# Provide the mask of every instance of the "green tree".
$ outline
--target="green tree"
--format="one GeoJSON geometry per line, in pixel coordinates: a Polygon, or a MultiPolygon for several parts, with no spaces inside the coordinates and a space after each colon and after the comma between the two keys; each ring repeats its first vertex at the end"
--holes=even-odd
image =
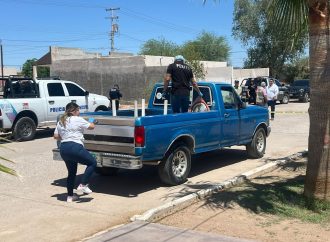
{"type": "Polygon", "coordinates": [[[173,56],[177,55],[180,51],[180,47],[176,44],[163,38],[162,38],[158,40],[154,39],[151,39],[147,41],[143,44],[139,53],[139,54],[144,55],[152,55],[169,56],[173,56]]]}
{"type": "Polygon", "coordinates": [[[309,79],[309,57],[302,57],[304,58],[299,58],[295,60],[291,63],[285,64],[283,71],[280,76],[281,81],[283,79],[290,83],[294,81],[296,79],[309,79]]]}
{"type": "Polygon", "coordinates": [[[273,76],[279,76],[283,71],[285,63],[292,61],[304,53],[307,41],[307,35],[305,32],[301,32],[298,37],[299,41],[293,42],[292,34],[285,31],[285,29],[276,29],[276,23],[269,16],[267,11],[269,2],[269,0],[236,0],[234,10],[233,35],[236,39],[240,39],[244,45],[248,48],[247,56],[248,56],[244,63],[244,68],[269,67],[270,69],[270,74],[273,76]]]}
{"type": "MultiPolygon", "coordinates": [[[[309,109],[310,123],[308,147],[308,159],[304,191],[305,196],[309,198],[317,198],[330,201],[330,102],[330,96],[328,92],[330,89],[330,40],[329,29],[330,23],[329,4],[329,0],[270,0],[270,4],[268,10],[273,21],[276,22],[275,29],[281,31],[285,30],[292,36],[293,42],[297,42],[302,34],[308,32],[309,36],[309,55],[310,77],[311,96],[309,109]]],[[[204,4],[207,1],[203,0],[204,4]]]]}
{"type": "Polygon", "coordinates": [[[308,150],[308,160],[304,192],[307,197],[318,198],[326,200],[330,200],[330,103],[330,95],[327,93],[330,88],[330,61],[329,57],[330,51],[330,42],[329,27],[330,23],[329,6],[329,0],[294,0],[290,1],[276,0],[272,0],[269,10],[274,19],[276,19],[280,28],[284,28],[292,33],[293,39],[297,40],[300,33],[308,31],[309,35],[309,56],[310,76],[311,98],[309,111],[310,119],[310,124],[308,150]]]}
{"type": "Polygon", "coordinates": [[[195,40],[189,41],[185,43],[182,47],[183,53],[188,58],[189,54],[194,53],[193,56],[198,58],[198,60],[213,61],[227,61],[229,57],[229,53],[230,49],[228,44],[226,40],[223,36],[217,36],[212,33],[203,31],[195,40]]]}
{"type": "MultiPolygon", "coordinates": [[[[22,73],[24,76],[32,78],[33,76],[33,67],[34,63],[38,60],[35,58],[31,59],[28,59],[23,65],[22,69],[22,73]]],[[[38,66],[37,69],[37,76],[42,78],[44,77],[48,77],[50,76],[50,72],[49,67],[38,66]]]]}

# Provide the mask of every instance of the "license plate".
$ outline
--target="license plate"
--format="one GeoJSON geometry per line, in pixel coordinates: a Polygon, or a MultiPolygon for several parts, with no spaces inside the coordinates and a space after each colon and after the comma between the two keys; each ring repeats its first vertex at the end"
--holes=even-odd
{"type": "Polygon", "coordinates": [[[284,92],[283,91],[279,91],[279,94],[284,94],[284,92]]]}
{"type": "Polygon", "coordinates": [[[96,159],[97,162],[101,162],[102,160],[102,158],[100,154],[92,152],[90,152],[92,156],[96,159]]]}

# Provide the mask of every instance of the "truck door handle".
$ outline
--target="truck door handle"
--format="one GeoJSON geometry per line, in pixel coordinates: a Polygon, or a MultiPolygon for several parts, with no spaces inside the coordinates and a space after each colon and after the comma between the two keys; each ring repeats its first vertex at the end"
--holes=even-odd
{"type": "Polygon", "coordinates": [[[229,113],[225,113],[224,116],[226,118],[230,117],[230,114],[229,113]]]}
{"type": "Polygon", "coordinates": [[[71,100],[71,102],[76,103],[76,100],[71,100]]]}
{"type": "Polygon", "coordinates": [[[56,101],[49,101],[48,100],[49,104],[53,105],[55,102],[56,101]]]}

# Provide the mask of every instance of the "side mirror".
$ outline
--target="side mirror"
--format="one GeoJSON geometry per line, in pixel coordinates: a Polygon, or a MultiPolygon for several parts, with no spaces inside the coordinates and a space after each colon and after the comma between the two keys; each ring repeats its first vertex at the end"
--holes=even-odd
{"type": "Polygon", "coordinates": [[[85,91],[85,96],[89,96],[89,92],[87,91],[85,91]]]}

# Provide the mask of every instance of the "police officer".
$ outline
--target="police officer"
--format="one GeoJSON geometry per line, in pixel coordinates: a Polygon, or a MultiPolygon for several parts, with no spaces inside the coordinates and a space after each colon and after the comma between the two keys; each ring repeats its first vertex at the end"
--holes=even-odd
{"type": "Polygon", "coordinates": [[[119,101],[122,96],[122,93],[121,95],[119,87],[116,83],[113,88],[111,88],[109,92],[110,106],[112,110],[112,100],[115,100],[116,106],[116,110],[120,109],[119,108],[119,101]]]}
{"type": "Polygon", "coordinates": [[[194,88],[200,97],[203,96],[199,88],[195,79],[191,68],[185,63],[185,58],[181,55],[179,55],[174,58],[174,62],[168,66],[166,74],[164,80],[164,87],[163,98],[166,96],[167,90],[170,80],[172,80],[171,97],[171,105],[173,113],[181,113],[188,112],[190,101],[189,99],[190,95],[190,83],[194,88]]]}

